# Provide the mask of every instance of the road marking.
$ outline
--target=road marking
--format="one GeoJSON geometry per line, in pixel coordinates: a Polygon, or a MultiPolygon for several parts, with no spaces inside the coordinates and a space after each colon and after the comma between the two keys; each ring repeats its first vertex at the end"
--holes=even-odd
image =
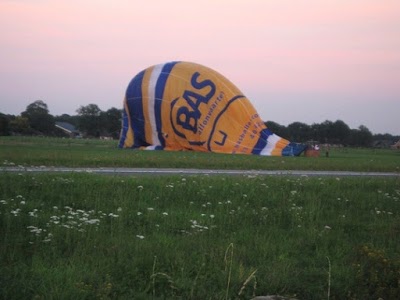
{"type": "Polygon", "coordinates": [[[355,177],[400,177],[400,173],[392,172],[367,172],[345,171],[322,171],[300,170],[223,170],[201,169],[188,169],[166,168],[161,169],[149,168],[112,168],[108,167],[100,168],[78,168],[56,167],[48,167],[42,166],[40,167],[4,167],[0,168],[0,171],[6,172],[29,173],[89,173],[115,175],[232,175],[255,176],[314,176],[312,177],[318,176],[355,177]]]}

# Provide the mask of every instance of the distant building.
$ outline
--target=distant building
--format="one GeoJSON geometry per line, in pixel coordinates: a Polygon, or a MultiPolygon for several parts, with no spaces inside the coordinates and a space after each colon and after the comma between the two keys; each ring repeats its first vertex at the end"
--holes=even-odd
{"type": "Polygon", "coordinates": [[[393,142],[392,140],[386,139],[380,139],[382,140],[377,140],[373,142],[373,147],[376,148],[386,148],[386,149],[390,148],[393,142]]]}
{"type": "Polygon", "coordinates": [[[392,148],[390,149],[395,149],[400,150],[400,140],[398,141],[390,147],[392,148]]]}
{"type": "Polygon", "coordinates": [[[81,136],[80,132],[77,130],[75,126],[67,122],[55,122],[55,126],[60,129],[70,137],[72,138],[76,138],[81,136]]]}

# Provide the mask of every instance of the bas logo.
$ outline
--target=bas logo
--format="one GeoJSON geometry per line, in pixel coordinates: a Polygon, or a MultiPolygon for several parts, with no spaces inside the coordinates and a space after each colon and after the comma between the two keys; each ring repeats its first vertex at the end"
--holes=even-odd
{"type": "MultiPolygon", "coordinates": [[[[212,81],[208,79],[201,81],[199,81],[200,72],[195,72],[191,78],[191,84],[194,90],[185,90],[182,96],[175,99],[171,102],[170,119],[174,132],[179,136],[186,139],[188,137],[182,132],[188,131],[191,133],[196,134],[198,129],[198,122],[202,115],[200,108],[201,104],[207,104],[214,95],[216,90],[216,86],[212,81]]],[[[205,143],[205,141],[189,141],[189,143],[193,145],[201,145],[205,143]]]]}

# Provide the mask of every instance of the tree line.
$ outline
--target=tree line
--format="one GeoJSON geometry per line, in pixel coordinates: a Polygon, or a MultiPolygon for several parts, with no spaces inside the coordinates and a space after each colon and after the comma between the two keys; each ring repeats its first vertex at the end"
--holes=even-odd
{"type": "Polygon", "coordinates": [[[373,145],[374,141],[387,140],[387,144],[393,144],[396,140],[396,138],[388,134],[382,135],[373,135],[367,127],[361,124],[357,129],[351,129],[346,123],[341,120],[338,120],[334,122],[327,120],[321,123],[315,123],[311,125],[299,122],[294,122],[286,126],[270,121],[266,122],[267,127],[273,132],[292,141],[301,142],[305,143],[312,141],[316,143],[323,143],[347,146],[365,147],[369,147],[373,145]]]}
{"type": "MultiPolygon", "coordinates": [[[[0,112],[0,135],[30,135],[53,136],[67,136],[64,132],[56,127],[56,122],[66,122],[73,125],[82,133],[83,137],[90,138],[97,138],[104,136],[118,139],[120,134],[121,124],[122,110],[113,107],[104,112],[95,104],[91,104],[84,106],[80,106],[76,111],[76,115],[63,114],[58,116],[54,116],[50,114],[46,103],[41,100],[37,100],[27,106],[25,110],[19,115],[7,115],[0,112]]],[[[282,137],[292,141],[304,143],[312,141],[318,143],[339,144],[345,146],[368,147],[372,146],[377,143],[384,141],[385,146],[389,146],[399,140],[400,136],[395,136],[388,134],[377,134],[373,135],[367,127],[362,125],[355,129],[351,129],[345,122],[338,120],[334,122],[327,120],[321,123],[315,123],[311,125],[300,122],[294,122],[286,126],[270,121],[265,122],[266,126],[273,132],[282,137]]]]}
{"type": "Polygon", "coordinates": [[[27,106],[25,110],[19,116],[0,114],[0,135],[30,135],[53,136],[66,136],[65,132],[56,127],[56,122],[66,122],[72,125],[87,138],[99,138],[101,135],[118,139],[121,127],[121,118],[122,110],[113,107],[104,112],[95,104],[91,104],[79,107],[76,111],[76,115],[63,114],[58,116],[54,116],[50,114],[46,103],[41,100],[37,100],[27,106]]]}

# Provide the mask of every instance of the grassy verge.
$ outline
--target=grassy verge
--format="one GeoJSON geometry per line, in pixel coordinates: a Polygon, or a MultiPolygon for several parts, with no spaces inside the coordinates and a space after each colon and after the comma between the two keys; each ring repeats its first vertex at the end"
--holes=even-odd
{"type": "Polygon", "coordinates": [[[293,296],[302,299],[399,299],[400,245],[400,184],[398,178],[382,179],[358,178],[228,177],[181,176],[152,178],[148,177],[107,177],[90,174],[52,175],[22,175],[2,173],[0,177],[0,294],[3,299],[247,299],[255,295],[277,294],[293,296]]]}
{"type": "Polygon", "coordinates": [[[144,151],[125,149],[116,149],[117,141],[83,140],[25,137],[0,137],[0,162],[3,166],[12,165],[36,166],[93,167],[142,167],[165,168],[191,168],[214,169],[244,169],[267,170],[340,170],[363,171],[379,171],[400,172],[400,152],[388,150],[358,149],[332,149],[326,158],[323,151],[320,158],[294,157],[268,157],[248,155],[233,155],[210,153],[188,152],[144,151]]]}

